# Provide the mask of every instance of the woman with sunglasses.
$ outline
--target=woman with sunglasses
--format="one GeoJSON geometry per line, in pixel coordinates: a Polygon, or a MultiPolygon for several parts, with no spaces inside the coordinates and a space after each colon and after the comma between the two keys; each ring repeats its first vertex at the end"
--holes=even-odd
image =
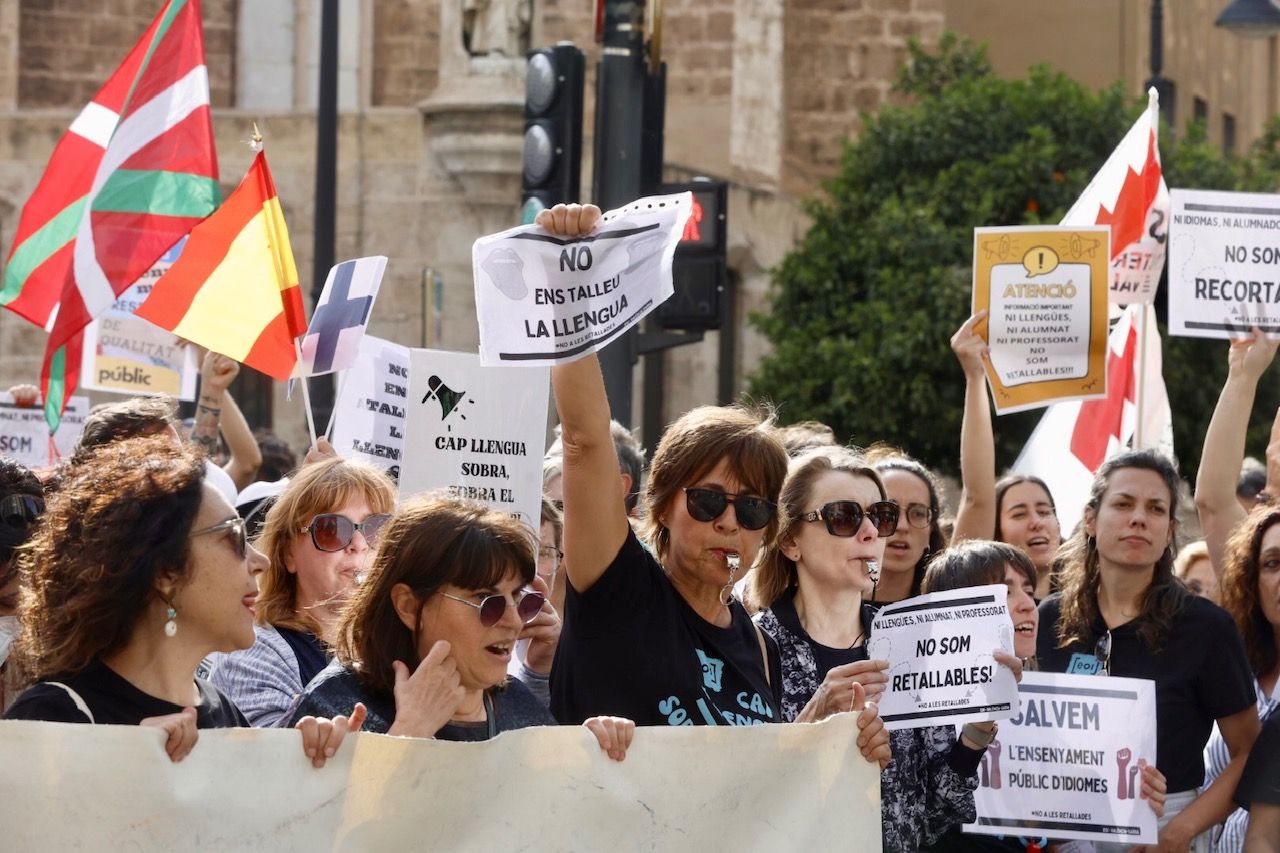
{"type": "MultiPolygon", "coordinates": [[[[251,570],[266,558],[246,542],[243,524],[221,492],[206,480],[206,466],[196,453],[176,446],[169,435],[115,441],[70,467],[18,561],[24,580],[21,609],[24,626],[18,647],[21,662],[36,680],[7,711],[6,719],[154,726],[166,732],[166,750],[173,761],[180,761],[196,743],[198,729],[249,725],[226,695],[194,675],[199,662],[212,652],[246,648],[253,643],[253,608],[257,593],[251,570]]],[[[300,720],[304,751],[317,767],[333,754],[347,732],[360,726],[364,709],[356,708],[350,719],[300,720]]]]}
{"type": "MultiPolygon", "coordinates": [[[[406,502],[389,525],[368,580],[362,585],[344,615],[337,652],[341,667],[330,667],[309,688],[295,715],[325,715],[362,704],[369,708],[363,730],[394,735],[458,741],[482,741],[508,730],[556,723],[544,704],[520,680],[507,681],[507,669],[520,633],[541,613],[546,600],[543,592],[532,589],[536,564],[530,533],[509,515],[450,496],[423,495],[406,502]]],[[[622,760],[635,728],[628,720],[600,718],[587,723],[611,758],[622,760]]]]}
{"type": "Polygon", "coordinates": [[[14,556],[18,548],[28,540],[37,520],[44,510],[43,487],[32,472],[11,458],[0,456],[0,714],[17,698],[22,677],[17,666],[8,664],[11,648],[21,629],[18,614],[19,576],[14,556]]]}
{"type": "Polygon", "coordinates": [[[1157,765],[1167,778],[1168,795],[1160,832],[1161,849],[1208,849],[1208,836],[1201,834],[1231,813],[1231,794],[1258,729],[1253,679],[1244,646],[1229,615],[1211,602],[1191,594],[1173,574],[1179,479],[1172,462],[1150,450],[1126,452],[1105,462],[1095,476],[1081,526],[1063,550],[1062,590],[1041,603],[1037,655],[1041,670],[1145,678],[1156,681],[1157,765]],[[1199,793],[1205,773],[1202,751],[1216,720],[1233,760],[1206,792],[1199,793]]]}
{"type": "Polygon", "coordinates": [[[877,611],[884,605],[918,595],[926,566],[931,556],[946,547],[946,539],[939,525],[940,510],[939,489],[935,476],[919,462],[897,449],[884,445],[874,445],[866,451],[866,461],[879,473],[889,500],[899,505],[900,511],[896,528],[887,540],[880,575],[867,602],[877,611]]]}
{"type": "Polygon", "coordinates": [[[229,695],[254,726],[267,727],[285,724],[304,687],[329,664],[342,610],[370,566],[379,535],[394,508],[395,494],[391,480],[380,470],[359,461],[332,457],[303,466],[268,510],[258,545],[271,561],[259,581],[256,640],[251,649],[213,659],[211,682],[229,695]]]}

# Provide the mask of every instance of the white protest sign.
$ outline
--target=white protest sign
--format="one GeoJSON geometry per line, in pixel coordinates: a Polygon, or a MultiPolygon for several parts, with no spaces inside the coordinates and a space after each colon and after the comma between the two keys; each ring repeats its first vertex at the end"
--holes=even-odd
{"type": "Polygon", "coordinates": [[[71,455],[82,433],[89,408],[88,397],[74,396],[69,399],[56,434],[50,437],[43,407],[18,407],[10,394],[0,392],[0,455],[7,456],[32,469],[43,468],[71,455]]]}
{"type": "Polygon", "coordinates": [[[406,452],[399,479],[401,496],[442,488],[520,517],[536,533],[539,529],[542,488],[542,449],[545,440],[550,373],[546,367],[533,371],[483,366],[475,354],[415,349],[410,351],[410,367],[407,430],[411,452],[406,452]]]}
{"type": "Polygon", "coordinates": [[[473,247],[473,267],[482,363],[489,366],[505,364],[545,365],[576,360],[609,344],[673,294],[671,263],[693,206],[691,192],[646,198],[605,214],[594,233],[576,238],[555,237],[536,225],[522,226],[477,240],[473,247]]]}
{"type": "Polygon", "coordinates": [[[335,421],[332,436],[333,447],[343,456],[361,458],[388,472],[394,479],[399,477],[404,441],[409,375],[409,348],[365,334],[359,345],[359,355],[340,381],[340,393],[335,405],[335,421]]]}
{"type": "Polygon", "coordinates": [[[1020,712],[1000,723],[998,736],[983,755],[976,795],[977,823],[964,826],[964,832],[1007,835],[1041,834],[1056,838],[1121,842],[1127,845],[1154,844],[1157,839],[1157,819],[1147,800],[1141,796],[1141,767],[1156,763],[1155,684],[1150,680],[1026,672],[1019,689],[1020,712]]]}
{"type": "Polygon", "coordinates": [[[198,370],[195,349],[170,332],[134,315],[135,310],[148,296],[154,284],[176,261],[185,243],[185,236],[165,254],[106,310],[86,327],[81,370],[81,386],[86,389],[133,395],[171,395],[183,400],[194,400],[198,370]]]}
{"type": "Polygon", "coordinates": [[[202,730],[193,751],[177,764],[168,759],[159,728],[0,721],[0,845],[7,850],[251,851],[520,850],[734,850],[827,849],[838,841],[844,850],[867,853],[881,851],[879,768],[859,756],[855,715],[845,713],[822,723],[741,727],[640,727],[623,763],[610,760],[583,726],[547,726],[510,731],[483,743],[461,743],[366,734],[347,735],[338,753],[319,771],[304,757],[297,732],[262,729],[202,730]]]}
{"type": "Polygon", "coordinates": [[[1162,177],[1156,197],[1148,216],[1146,226],[1140,238],[1132,242],[1112,259],[1110,268],[1109,301],[1116,305],[1149,304],[1154,301],[1166,260],[1169,234],[1170,192],[1162,177]]]}
{"type": "Polygon", "coordinates": [[[1007,607],[1007,588],[1002,584],[938,592],[887,605],[875,617],[868,646],[869,658],[889,661],[887,689],[878,702],[883,721],[889,730],[1005,718],[1016,712],[1019,687],[1012,672],[994,660],[995,650],[1013,655],[1013,626],[1007,607]]]}
{"type": "Polygon", "coordinates": [[[1174,335],[1228,339],[1246,333],[1253,325],[1275,335],[1280,329],[1280,195],[1175,189],[1171,191],[1172,220],[1169,255],[1169,333],[1174,335]]]}

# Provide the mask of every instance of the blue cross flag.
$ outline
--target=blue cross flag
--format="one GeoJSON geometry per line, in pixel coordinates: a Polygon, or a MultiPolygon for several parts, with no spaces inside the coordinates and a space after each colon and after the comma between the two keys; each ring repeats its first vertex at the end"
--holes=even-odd
{"type": "Polygon", "coordinates": [[[355,361],[388,260],[386,256],[374,256],[345,261],[334,266],[330,271],[321,297],[315,308],[310,325],[301,345],[300,376],[315,376],[347,369],[355,361]]]}

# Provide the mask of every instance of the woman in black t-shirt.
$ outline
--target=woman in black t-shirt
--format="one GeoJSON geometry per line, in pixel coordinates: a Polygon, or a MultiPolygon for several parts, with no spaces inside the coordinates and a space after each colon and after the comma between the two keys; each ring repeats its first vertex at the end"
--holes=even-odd
{"type": "MultiPolygon", "coordinates": [[[[565,518],[565,568],[569,582],[564,629],[551,675],[552,710],[561,721],[575,723],[598,713],[628,717],[641,725],[753,725],[781,720],[777,645],[754,626],[744,607],[732,596],[733,586],[752,566],[763,543],[776,534],[775,503],[789,460],[771,425],[741,408],[706,407],[693,410],[668,427],[655,452],[645,490],[643,532],[652,551],[642,546],[629,525],[610,427],[610,412],[598,359],[593,355],[552,368],[553,386],[562,429],[565,518]]],[[[554,233],[574,237],[592,232],[601,217],[595,206],[559,205],[538,215],[538,223],[554,233]]],[[[873,706],[859,717],[867,752],[888,760],[887,736],[873,706]]],[[[602,252],[606,240],[593,243],[602,252]]]]}
{"type": "MultiPolygon", "coordinates": [[[[267,559],[246,542],[244,524],[218,489],[205,482],[205,462],[194,452],[177,446],[170,435],[123,440],[101,448],[66,471],[28,545],[17,558],[25,584],[20,608],[24,629],[18,644],[19,660],[38,682],[23,692],[5,715],[6,719],[155,726],[167,733],[166,750],[176,762],[193,748],[199,728],[246,726],[245,718],[226,697],[193,673],[208,653],[246,648],[253,642],[254,571],[260,571],[267,559]]],[[[320,767],[363,716],[362,708],[349,720],[300,720],[304,750],[320,767]]]]}
{"type": "Polygon", "coordinates": [[[1258,727],[1252,675],[1242,642],[1227,612],[1188,591],[1173,575],[1179,478],[1171,462],[1154,451],[1134,451],[1112,458],[1098,470],[1085,510],[1083,522],[1064,553],[1063,590],[1041,604],[1037,655],[1042,670],[1153,679],[1156,685],[1157,765],[1167,779],[1168,797],[1160,832],[1161,844],[1173,849],[1188,849],[1205,830],[1224,819],[1231,810],[1231,792],[1258,727]],[[1202,751],[1216,720],[1235,759],[1214,785],[1198,796],[1204,773],[1202,751]]]}

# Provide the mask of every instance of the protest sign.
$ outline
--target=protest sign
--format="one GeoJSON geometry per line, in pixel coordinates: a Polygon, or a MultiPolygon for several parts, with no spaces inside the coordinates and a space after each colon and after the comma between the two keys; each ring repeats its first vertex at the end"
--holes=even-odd
{"type": "Polygon", "coordinates": [[[0,393],[0,455],[7,456],[32,469],[47,467],[59,459],[70,456],[79,440],[89,408],[88,397],[74,396],[70,398],[56,434],[50,437],[43,407],[17,407],[11,394],[0,393]]]}
{"type": "Polygon", "coordinates": [[[404,441],[410,360],[408,348],[366,334],[359,342],[359,356],[345,373],[335,405],[335,419],[332,437],[333,447],[343,456],[361,458],[386,471],[395,479],[399,478],[404,441]]]}
{"type": "Polygon", "coordinates": [[[965,832],[1008,835],[1041,834],[1056,838],[1110,841],[1128,844],[1154,844],[1157,839],[1157,819],[1141,792],[1140,768],[1156,762],[1155,683],[1149,680],[1026,672],[1019,688],[1020,712],[1000,724],[998,738],[988,746],[980,767],[980,785],[975,794],[978,820],[964,827],[965,832]]]}
{"type": "Polygon", "coordinates": [[[995,661],[994,651],[1013,654],[1013,626],[1007,607],[1007,589],[1003,584],[937,592],[886,605],[875,617],[868,646],[869,658],[889,661],[887,688],[879,703],[882,719],[889,730],[953,723],[1002,719],[1011,715],[1017,707],[1018,685],[1012,672],[995,661]]]}
{"type": "Polygon", "coordinates": [[[973,311],[988,310],[988,316],[974,327],[976,332],[987,341],[991,355],[986,372],[997,413],[1004,414],[1043,406],[1056,401],[1102,397],[1106,392],[1107,298],[1110,231],[1104,227],[1021,226],[975,229],[973,311]]]}
{"type": "Polygon", "coordinates": [[[1169,266],[1169,333],[1174,335],[1228,339],[1248,332],[1253,325],[1274,336],[1280,329],[1280,195],[1175,189],[1171,192],[1172,201],[1169,266]]]}
{"type": "Polygon", "coordinates": [[[302,753],[298,732],[259,729],[203,730],[192,752],[178,764],[168,760],[160,729],[10,721],[0,724],[0,845],[8,850],[215,850],[224,851],[409,850],[759,850],[840,848],[871,853],[881,850],[879,768],[859,756],[855,715],[846,714],[817,725],[640,728],[624,762],[611,762],[583,726],[551,726],[509,731],[488,742],[462,743],[366,734],[350,735],[323,769],[316,770],[302,753]]]}
{"type": "Polygon", "coordinates": [[[483,366],[475,354],[416,349],[410,351],[410,365],[407,431],[414,452],[406,454],[399,479],[401,496],[442,488],[520,517],[536,533],[539,527],[542,492],[542,453],[545,442],[550,371],[544,367],[533,371],[483,366]]]}
{"type": "Polygon", "coordinates": [[[111,306],[86,327],[81,369],[81,386],[86,389],[133,395],[171,395],[183,400],[194,400],[198,370],[195,348],[187,344],[174,334],[136,316],[134,311],[146,299],[154,284],[176,261],[185,243],[185,236],[154,264],[137,282],[122,293],[111,306]]]}
{"type": "Polygon", "coordinates": [[[582,237],[556,237],[536,225],[522,226],[477,240],[473,247],[473,267],[482,363],[488,367],[502,364],[545,365],[576,360],[609,344],[673,294],[671,264],[694,203],[689,192],[644,198],[605,214],[595,231],[582,237]]]}
{"type": "Polygon", "coordinates": [[[386,256],[372,256],[341,262],[330,269],[320,299],[317,303],[308,329],[301,343],[298,376],[315,376],[348,369],[357,356],[388,260],[386,256]]]}

